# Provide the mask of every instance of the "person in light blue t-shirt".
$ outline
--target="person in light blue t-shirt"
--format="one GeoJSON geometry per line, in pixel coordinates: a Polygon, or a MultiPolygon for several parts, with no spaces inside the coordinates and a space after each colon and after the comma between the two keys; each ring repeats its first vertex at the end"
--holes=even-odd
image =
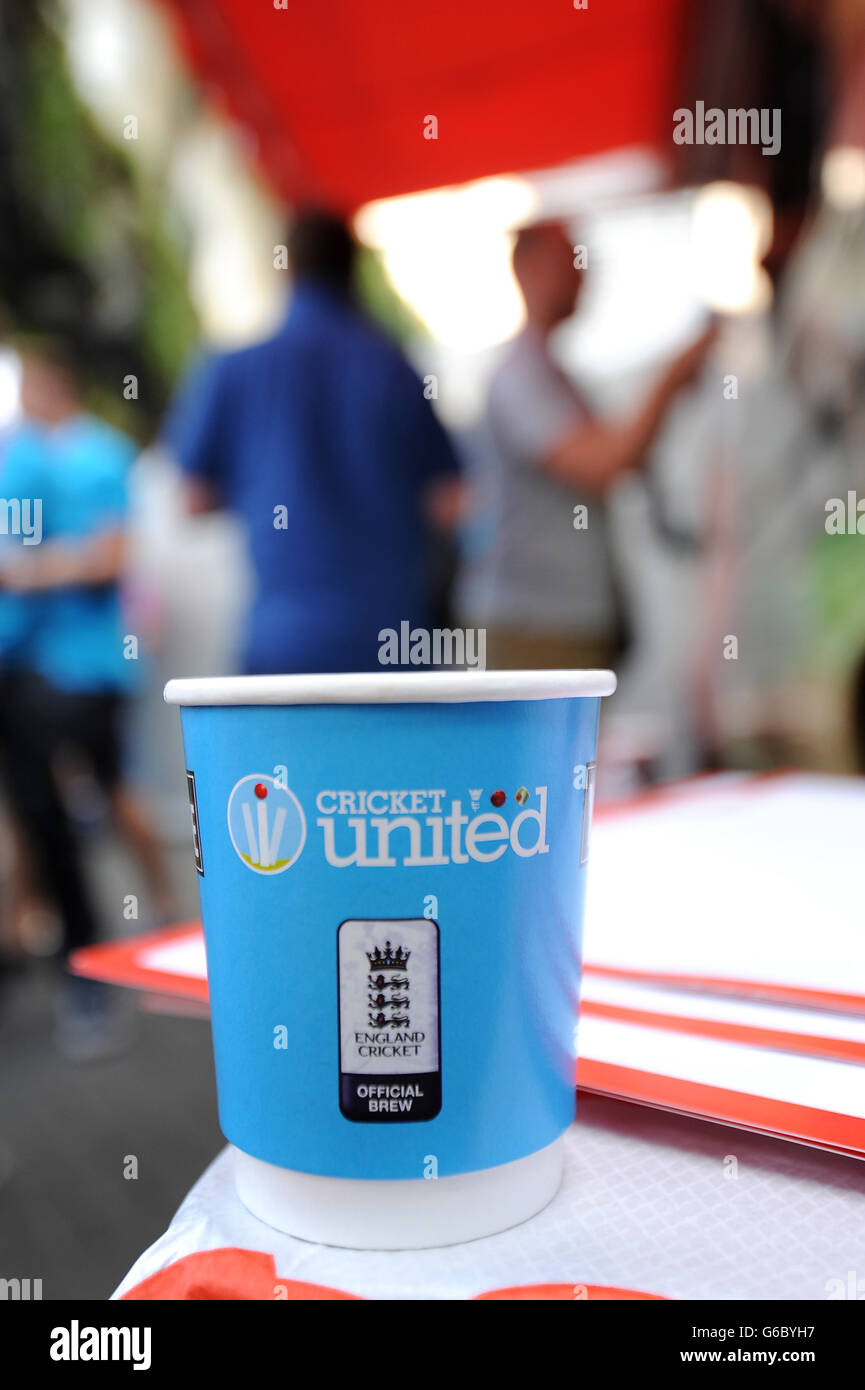
{"type": "MultiPolygon", "coordinates": [[[[0,505],[5,509],[0,537],[0,567],[8,565],[19,555],[19,546],[38,546],[42,539],[42,509],[47,485],[45,452],[34,432],[23,429],[7,431],[0,441],[0,505]]],[[[16,593],[0,588],[0,672],[6,674],[26,668],[32,659],[33,642],[44,607],[44,599],[41,595],[16,593]]]]}
{"type": "Polygon", "coordinates": [[[102,787],[110,796],[120,784],[121,726],[125,697],[133,683],[136,663],[126,660],[119,585],[125,560],[129,469],[137,451],[129,438],[82,410],[70,364],[42,345],[23,351],[21,395],[25,418],[6,446],[6,470],[13,475],[30,473],[40,479],[42,536],[38,547],[17,546],[3,570],[6,604],[38,602],[38,617],[27,639],[27,665],[43,682],[40,716],[48,723],[54,740],[85,752],[102,787]]]}
{"type": "MultiPolygon", "coordinates": [[[[88,910],[69,828],[44,743],[32,720],[29,671],[35,634],[44,603],[41,595],[13,593],[0,587],[0,783],[5,807],[4,826],[13,850],[2,903],[9,945],[16,939],[16,926],[34,896],[33,867],[39,867],[44,889],[56,905],[71,939],[87,930],[88,910]]],[[[46,486],[44,452],[24,430],[7,430],[0,439],[0,569],[13,563],[23,545],[39,545],[42,533],[42,506],[46,486]]]]}
{"type": "MultiPolygon", "coordinates": [[[[137,450],[129,438],[82,409],[74,366],[49,344],[35,344],[22,351],[21,399],[25,420],[6,445],[7,466],[13,474],[28,467],[39,476],[42,493],[42,544],[16,547],[0,564],[1,599],[14,607],[15,600],[38,603],[38,621],[34,622],[27,642],[28,698],[33,722],[57,763],[68,753],[87,766],[106,797],[115,824],[141,862],[150,888],[153,915],[159,920],[171,913],[171,895],[158,843],[147,816],[125,784],[122,773],[122,726],[129,692],[134,685],[137,661],[127,660],[120,590],[125,561],[129,469],[137,450]]],[[[66,948],[87,943],[68,939],[66,948]]]]}
{"type": "Polygon", "coordinates": [[[136,452],[131,440],[94,417],[79,412],[43,434],[47,476],[44,516],[47,531],[44,610],[34,638],[33,659],[36,669],[61,692],[120,698],[134,686],[136,664],[125,658],[119,579],[125,551],[125,529],[128,506],[128,472],[136,452]]]}

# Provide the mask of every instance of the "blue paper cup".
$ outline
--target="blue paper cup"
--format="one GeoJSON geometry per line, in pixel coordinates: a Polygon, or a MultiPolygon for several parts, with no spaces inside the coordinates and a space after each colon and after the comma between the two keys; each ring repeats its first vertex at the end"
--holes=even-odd
{"type": "Polygon", "coordinates": [[[237,1187],[244,1204],[268,1223],[307,1239],[356,1248],[417,1248],[466,1240],[507,1228],[541,1210],[561,1183],[563,1134],[573,1120],[582,918],[600,700],[616,688],[611,671],[421,673],[172,680],[164,698],[180,705],[206,949],[221,1127],[236,1150],[237,1187]]]}

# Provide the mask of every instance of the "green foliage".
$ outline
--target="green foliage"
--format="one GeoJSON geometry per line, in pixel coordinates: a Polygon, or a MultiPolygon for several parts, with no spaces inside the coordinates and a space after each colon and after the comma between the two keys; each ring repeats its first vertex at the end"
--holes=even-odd
{"type": "Polygon", "coordinates": [[[142,238],[146,272],[144,280],[141,325],[144,349],[149,364],[163,382],[171,383],[175,381],[185,366],[199,337],[199,324],[187,289],[187,268],[178,244],[168,233],[164,219],[151,207],[150,217],[142,238]]]}
{"type": "Polygon", "coordinates": [[[35,207],[63,250],[86,263],[94,240],[94,223],[107,196],[121,191],[131,195],[132,170],[128,158],[118,149],[112,148],[101,136],[76,93],[67,69],[62,44],[58,36],[44,24],[35,24],[25,53],[26,99],[20,150],[20,175],[29,204],[35,207]]]}
{"type": "Polygon", "coordinates": [[[817,627],[821,649],[817,656],[822,663],[836,670],[844,670],[860,657],[865,644],[865,607],[862,600],[865,593],[865,536],[854,534],[822,534],[815,545],[812,555],[813,599],[818,619],[817,627]]]}
{"type": "Polygon", "coordinates": [[[396,339],[401,342],[411,338],[428,337],[428,332],[423,322],[408,304],[399,296],[388,276],[379,253],[367,247],[362,247],[357,264],[357,282],[359,299],[369,314],[375,319],[396,339]]]}
{"type": "Polygon", "coordinates": [[[128,344],[129,357],[147,376],[149,389],[142,389],[142,404],[131,413],[113,376],[88,390],[88,405],[129,430],[133,417],[143,437],[155,423],[149,416],[163,404],[197,337],[199,328],[188,290],[184,251],[172,228],[160,188],[143,175],[118,136],[116,145],[101,133],[76,91],[70,75],[61,38],[47,23],[35,16],[22,57],[25,98],[16,149],[16,193],[24,215],[47,247],[81,266],[94,286],[92,322],[83,325],[94,337],[128,344]]]}

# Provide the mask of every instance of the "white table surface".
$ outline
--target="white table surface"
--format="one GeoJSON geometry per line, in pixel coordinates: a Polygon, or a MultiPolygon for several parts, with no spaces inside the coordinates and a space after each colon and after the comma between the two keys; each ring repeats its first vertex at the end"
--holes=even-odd
{"type": "Polygon", "coordinates": [[[865,1297],[865,1162],[786,1142],[586,1094],[579,1099],[580,1117],[569,1134],[566,1178],[560,1193],[543,1213],[509,1232],[458,1246],[417,1252],[354,1252],[310,1244],[277,1232],[248,1214],[233,1191],[231,1150],[223,1150],[190,1191],[167,1231],[136,1262],[113,1297],[185,1255],[209,1249],[240,1247],[274,1254],[277,1278],[305,1280],[375,1299],[466,1299],[493,1288],[540,1283],[617,1286],[679,1299],[824,1300],[861,1279],[860,1297],[865,1297]]]}

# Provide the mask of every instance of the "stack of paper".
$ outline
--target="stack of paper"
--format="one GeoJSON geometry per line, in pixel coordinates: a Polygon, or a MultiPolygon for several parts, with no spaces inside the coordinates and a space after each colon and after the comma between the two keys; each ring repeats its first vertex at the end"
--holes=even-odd
{"type": "Polygon", "coordinates": [[[865,921],[857,871],[865,838],[865,783],[793,774],[765,778],[703,779],[613,815],[601,816],[594,830],[586,918],[584,999],[580,1029],[579,1086],[851,1152],[865,1153],[865,921]]]}

